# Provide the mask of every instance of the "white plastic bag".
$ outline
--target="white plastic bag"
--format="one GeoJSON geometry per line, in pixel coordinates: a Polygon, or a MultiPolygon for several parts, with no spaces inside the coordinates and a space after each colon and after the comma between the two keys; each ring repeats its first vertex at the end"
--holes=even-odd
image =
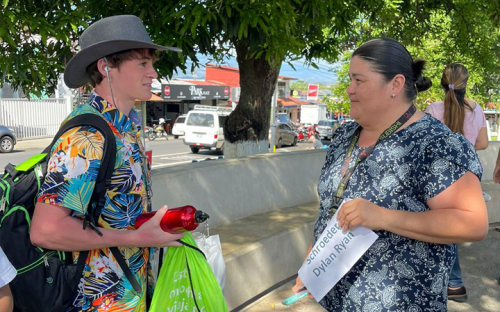
{"type": "Polygon", "coordinates": [[[223,257],[219,236],[220,235],[213,235],[208,237],[202,233],[194,232],[192,235],[198,247],[202,250],[206,257],[207,261],[213,272],[223,292],[225,283],[225,263],[223,257]]]}

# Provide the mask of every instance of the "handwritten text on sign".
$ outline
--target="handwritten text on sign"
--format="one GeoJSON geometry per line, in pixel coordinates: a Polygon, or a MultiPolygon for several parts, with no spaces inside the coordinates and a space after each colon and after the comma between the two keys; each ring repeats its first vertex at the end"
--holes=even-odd
{"type": "Polygon", "coordinates": [[[376,240],[379,236],[366,227],[358,226],[352,231],[344,233],[338,223],[336,218],[344,203],[351,199],[345,199],[321,235],[316,242],[306,260],[298,272],[300,278],[306,287],[316,300],[320,301],[351,268],[376,240]]]}

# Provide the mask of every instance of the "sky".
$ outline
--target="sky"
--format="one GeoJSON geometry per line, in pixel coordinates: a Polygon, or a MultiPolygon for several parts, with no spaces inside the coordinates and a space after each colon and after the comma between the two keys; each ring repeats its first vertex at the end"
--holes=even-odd
{"type": "MultiPolygon", "coordinates": [[[[284,62],[281,67],[280,75],[294,78],[312,83],[322,83],[330,85],[336,82],[336,74],[332,71],[336,65],[323,61],[316,62],[319,68],[319,70],[309,66],[304,65],[304,61],[298,60],[291,63],[295,66],[295,70],[287,63],[284,62]]],[[[182,74],[174,75],[174,78],[189,79],[194,79],[192,78],[203,80],[205,77],[205,71],[204,66],[196,69],[194,73],[182,74]]],[[[234,67],[238,67],[235,57],[231,57],[224,63],[218,65],[224,65],[234,67]]],[[[209,63],[213,64],[215,63],[203,55],[198,55],[201,64],[209,63]]],[[[191,68],[189,62],[187,68],[191,68]]]]}

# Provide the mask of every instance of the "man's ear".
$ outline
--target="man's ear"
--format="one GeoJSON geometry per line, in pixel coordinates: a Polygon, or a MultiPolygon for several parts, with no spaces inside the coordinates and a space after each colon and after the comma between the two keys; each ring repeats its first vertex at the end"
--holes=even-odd
{"type": "Polygon", "coordinates": [[[107,77],[109,74],[109,69],[106,63],[103,58],[102,58],[97,61],[97,67],[99,71],[103,77],[107,77]]]}

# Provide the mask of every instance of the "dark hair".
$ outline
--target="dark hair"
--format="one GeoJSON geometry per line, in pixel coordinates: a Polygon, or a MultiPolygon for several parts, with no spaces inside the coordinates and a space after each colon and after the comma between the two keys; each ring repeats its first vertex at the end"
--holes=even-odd
{"type": "MultiPolygon", "coordinates": [[[[152,57],[153,62],[157,60],[157,56],[154,49],[132,49],[128,50],[122,51],[106,56],[109,67],[114,68],[118,67],[124,62],[133,59],[139,59],[143,57],[152,57]]],[[[86,69],[86,73],[90,86],[94,87],[101,83],[104,78],[97,68],[97,60],[89,65],[86,69]]]]}
{"type": "Polygon", "coordinates": [[[466,68],[460,64],[452,64],[447,66],[443,72],[441,80],[441,85],[445,92],[444,107],[444,124],[448,126],[452,131],[464,134],[465,109],[472,111],[474,110],[465,102],[465,95],[469,74],[466,68]]]}
{"type": "Polygon", "coordinates": [[[414,61],[406,48],[396,40],[389,38],[378,38],[366,42],[355,50],[352,57],[358,56],[371,64],[372,69],[382,75],[387,83],[398,74],[402,74],[405,78],[405,95],[408,100],[413,101],[416,97],[418,92],[424,91],[428,89],[433,85],[429,78],[423,76],[423,70],[425,66],[425,61],[421,60],[414,61]]]}

